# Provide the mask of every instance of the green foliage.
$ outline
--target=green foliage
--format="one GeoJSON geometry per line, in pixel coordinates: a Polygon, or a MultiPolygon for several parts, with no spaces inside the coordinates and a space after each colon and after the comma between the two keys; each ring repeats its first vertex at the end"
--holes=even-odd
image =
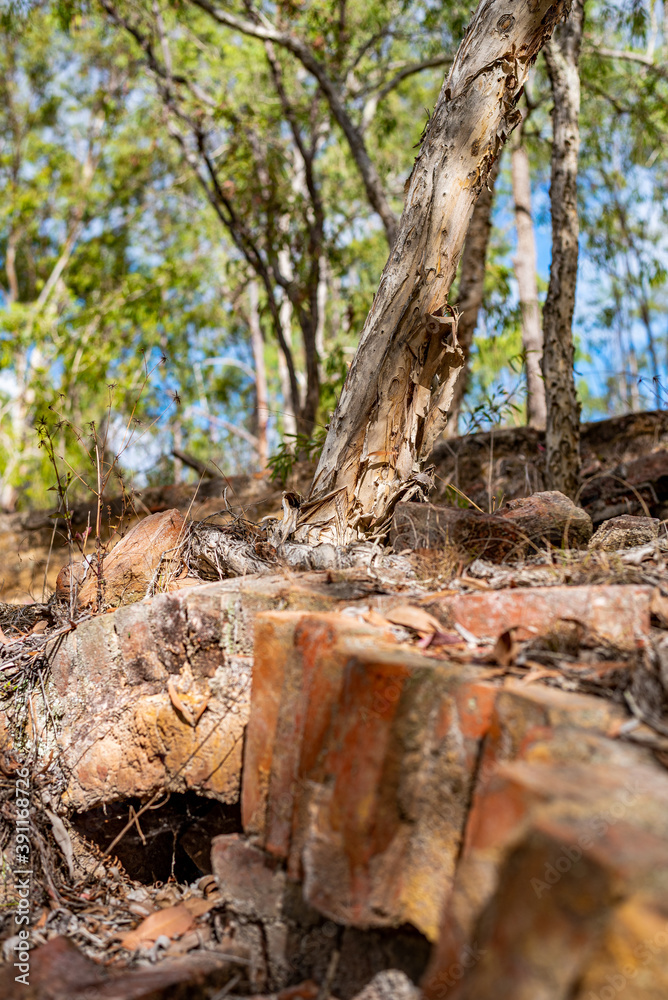
{"type": "MultiPolygon", "coordinates": [[[[35,429],[53,404],[65,421],[74,426],[110,421],[112,436],[130,412],[144,426],[153,427],[142,448],[131,449],[135,467],[154,467],[140,452],[154,450],[164,436],[164,412],[174,413],[171,393],[178,393],[185,407],[199,396],[187,359],[195,352],[204,357],[239,339],[239,326],[223,302],[219,275],[225,274],[225,255],[196,188],[181,174],[175,151],[162,130],[138,62],[118,37],[93,18],[72,20],[67,34],[59,28],[57,17],[44,5],[33,10],[22,32],[5,29],[0,56],[0,179],[6,194],[0,209],[0,258],[4,258],[6,282],[1,290],[0,363],[5,378],[0,382],[0,480],[5,504],[44,504],[50,475],[38,450],[35,429]],[[154,372],[135,409],[136,390],[144,379],[146,363],[154,372]],[[106,418],[107,387],[115,385],[113,412],[106,418]],[[163,353],[171,359],[167,370],[154,368],[163,353]],[[202,226],[192,227],[192,212],[202,216],[202,226]]],[[[242,414],[248,413],[247,386],[241,394],[237,383],[213,385],[212,407],[236,405],[242,414]]],[[[67,437],[67,459],[74,468],[84,459],[80,441],[67,437]]]]}
{"type": "Polygon", "coordinates": [[[318,428],[314,434],[310,436],[301,433],[291,434],[285,434],[275,454],[269,460],[270,480],[284,486],[292,473],[296,461],[316,462],[319,457],[325,442],[326,428],[318,428]]]}
{"type": "MultiPolygon", "coordinates": [[[[159,57],[168,43],[173,73],[188,83],[168,85],[147,68],[145,48],[90,0],[33,0],[7,6],[0,17],[0,393],[0,505],[43,504],[54,476],[36,435],[43,417],[58,413],[58,453],[71,469],[87,467],[87,440],[65,429],[93,424],[114,441],[132,413],[142,443],[124,451],[122,474],[140,473],[144,482],[168,482],[174,471],[171,449],[176,439],[197,458],[215,460],[225,472],[255,467],[256,392],[249,336],[248,281],[256,280],[269,392],[272,477],[284,482],[297,456],[316,457],[325,433],[295,434],[286,375],[279,370],[276,315],[280,311],[302,397],[307,367],[304,329],[317,324],[321,349],[316,427],[327,422],[339,395],[387,255],[387,243],[342,132],[315,80],[291,54],[276,48],[280,88],[263,43],[223,28],[189,0],[159,5],[166,38],[161,40],[153,0],[118,0],[117,11],[146,36],[159,57]],[[221,188],[217,215],[202,190],[212,172],[221,188]],[[245,439],[214,422],[218,418],[246,432],[245,439]],[[296,134],[313,162],[308,176],[296,134]]],[[[577,327],[580,393],[590,415],[658,403],[652,387],[667,378],[668,267],[665,142],[668,131],[668,87],[661,7],[647,0],[590,0],[582,61],[581,240],[583,259],[577,327]],[[606,56],[605,50],[630,51],[656,65],[606,56]]],[[[329,75],[360,132],[395,212],[399,214],[420,133],[443,79],[443,66],[429,66],[391,85],[399,68],[454,52],[470,16],[470,5],[423,0],[311,1],[249,5],[305,42],[329,75]]],[[[463,429],[485,428],[524,420],[520,322],[514,278],[512,204],[506,164],[501,176],[463,429]]],[[[547,232],[551,96],[541,59],[527,88],[532,112],[523,132],[530,150],[538,232],[547,232]]],[[[66,488],[71,499],[86,491],[75,475],[66,488]]],[[[233,1],[223,7],[246,18],[249,4],[233,1]]],[[[546,268],[548,236],[538,248],[546,268]]]]}

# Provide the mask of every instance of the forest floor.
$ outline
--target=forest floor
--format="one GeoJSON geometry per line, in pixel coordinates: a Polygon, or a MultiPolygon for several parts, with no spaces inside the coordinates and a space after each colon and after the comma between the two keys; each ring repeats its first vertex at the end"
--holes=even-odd
{"type": "MultiPolygon", "coordinates": [[[[5,588],[1,596],[0,810],[3,858],[2,995],[63,998],[275,996],[286,1000],[538,996],[584,1000],[623,978],[626,998],[666,997],[668,826],[668,414],[648,412],[584,427],[579,508],[544,490],[541,435],[523,428],[442,442],[434,454],[436,488],[431,504],[399,505],[385,550],[300,571],[271,546],[254,541],[262,573],[219,580],[199,523],[227,525],[253,541],[253,523],[280,510],[281,491],[261,477],[206,478],[197,487],[171,486],[141,492],[134,526],[106,562],[105,608],[95,582],[72,592],[75,566],[60,574],[56,596],[46,601],[68,552],[52,542],[53,520],[41,513],[3,515],[0,530],[5,588]],[[21,878],[30,869],[29,938],[21,937],[21,878]],[[29,966],[30,991],[17,981],[15,962],[29,966]],[[164,551],[176,553],[164,573],[164,551]]],[[[288,486],[305,491],[311,470],[298,469],[288,486]]],[[[90,507],[76,509],[73,530],[87,526],[90,507]]]]}

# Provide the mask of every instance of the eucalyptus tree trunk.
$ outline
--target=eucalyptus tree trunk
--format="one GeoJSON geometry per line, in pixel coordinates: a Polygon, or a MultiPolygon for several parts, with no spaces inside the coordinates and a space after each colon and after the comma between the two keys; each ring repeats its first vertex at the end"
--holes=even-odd
{"type": "Polygon", "coordinates": [[[487,254],[492,225],[492,214],[495,184],[498,174],[499,162],[498,158],[488,173],[487,182],[482,188],[474,207],[461,258],[461,274],[456,305],[459,315],[457,331],[458,344],[464,355],[464,366],[456,383],[445,432],[449,438],[458,434],[458,421],[469,378],[469,357],[484,295],[484,284],[487,254]]]}
{"type": "Polygon", "coordinates": [[[580,88],[579,62],[584,16],[584,0],[573,0],[571,16],[567,22],[559,27],[544,50],[554,99],[551,191],[552,253],[549,289],[543,312],[544,349],[543,362],[547,407],[546,444],[546,476],[548,489],[559,490],[569,496],[575,496],[578,487],[580,410],[574,380],[574,348],[572,330],[578,260],[577,173],[578,169],[580,88]]]}
{"type": "Polygon", "coordinates": [[[538,298],[536,248],[533,224],[529,159],[525,145],[521,142],[513,147],[511,162],[512,185],[517,239],[517,251],[514,264],[519,290],[519,295],[522,318],[522,339],[525,357],[527,389],[527,421],[529,426],[542,430],[546,427],[546,408],[545,387],[541,367],[543,348],[543,336],[538,298]]]}
{"type": "MultiPolygon", "coordinates": [[[[301,408],[301,401],[298,392],[296,398],[293,394],[286,357],[279,344],[278,351],[278,368],[282,397],[282,421],[284,434],[295,437],[297,430],[297,422],[296,418],[301,408]]],[[[283,289],[278,317],[283,335],[283,341],[287,347],[288,351],[292,351],[292,319],[293,309],[289,298],[283,289]]],[[[282,248],[278,254],[278,262],[282,273],[290,280],[294,278],[290,260],[290,254],[288,248],[282,248]]]]}
{"type": "Polygon", "coordinates": [[[531,65],[557,23],[569,10],[568,0],[516,0],[510,12],[503,0],[481,0],[442,88],[408,183],[406,202],[399,229],[332,421],[307,503],[302,505],[297,522],[301,539],[345,541],[383,529],[395,503],[420,488],[421,467],[444,428],[464,358],[457,341],[457,318],[447,300],[475,203],[501,147],[521,117],[515,106],[531,65]]]}
{"type": "Polygon", "coordinates": [[[249,322],[251,337],[251,343],[254,361],[256,396],[256,427],[258,466],[260,471],[266,471],[268,458],[268,439],[267,435],[269,408],[268,401],[268,392],[264,351],[264,341],[260,321],[258,284],[253,279],[249,284],[249,322]]]}

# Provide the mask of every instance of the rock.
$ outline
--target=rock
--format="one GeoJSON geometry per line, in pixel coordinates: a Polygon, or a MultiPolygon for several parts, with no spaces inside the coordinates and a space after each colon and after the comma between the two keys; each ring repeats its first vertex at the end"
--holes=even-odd
{"type": "Polygon", "coordinates": [[[609,948],[611,922],[627,905],[640,906],[647,916],[661,912],[668,881],[668,777],[656,766],[626,764],[625,769],[610,764],[564,765],[515,763],[501,766],[486,786],[472,812],[466,846],[453,892],[444,911],[440,940],[422,986],[426,1000],[438,1000],[446,994],[454,1000],[491,1000],[506,995],[528,1000],[568,996],[591,997],[581,989],[591,969],[602,983],[604,972],[614,967],[609,948]]]}
{"type": "Polygon", "coordinates": [[[396,970],[387,970],[377,974],[353,1000],[420,1000],[420,991],[403,972],[396,970]]]}
{"type": "Polygon", "coordinates": [[[64,565],[60,570],[56,579],[55,588],[56,597],[60,601],[68,601],[71,596],[73,582],[76,595],[85,578],[86,566],[82,560],[75,560],[64,565]]]}
{"type": "MultiPolygon", "coordinates": [[[[256,618],[260,613],[281,607],[327,612],[359,604],[379,610],[406,597],[380,593],[376,580],[354,570],[334,580],[325,573],[307,573],[296,579],[283,575],[229,580],[159,595],[84,622],[47,648],[50,669],[45,684],[50,709],[58,718],[59,731],[57,743],[49,713],[41,698],[33,701],[33,717],[27,722],[29,735],[33,732],[33,718],[41,734],[37,748],[45,762],[52,755],[66,769],[62,776],[67,805],[82,811],[127,796],[148,797],[167,785],[177,792],[193,791],[227,803],[238,802],[244,732],[249,713],[251,668],[256,618]]],[[[24,724],[11,701],[0,703],[0,732],[17,733],[24,724]]],[[[355,619],[347,616],[348,630],[355,628],[355,619]]]]}
{"type": "Polygon", "coordinates": [[[234,939],[249,948],[255,959],[255,968],[252,973],[254,988],[260,990],[277,987],[285,983],[289,969],[287,912],[290,908],[286,901],[286,875],[281,865],[264,851],[235,835],[223,835],[214,838],[211,847],[211,864],[218,881],[228,917],[234,921],[234,939]]]}
{"type": "MultiPolygon", "coordinates": [[[[258,836],[259,842],[275,855],[285,859],[289,856],[296,809],[300,809],[298,791],[305,782],[320,776],[317,766],[339,697],[343,678],[346,652],[340,649],[339,641],[343,635],[372,643],[383,637],[380,631],[352,618],[333,614],[307,614],[282,612],[261,614],[257,620],[250,718],[246,734],[245,765],[242,795],[242,821],[246,832],[258,836]]],[[[296,868],[301,867],[297,853],[296,868]]]]}
{"type": "Polygon", "coordinates": [[[446,595],[423,599],[422,605],[446,622],[458,623],[477,637],[497,637],[509,628],[522,626],[524,638],[545,633],[561,619],[569,621],[576,620],[586,628],[622,648],[635,648],[637,640],[649,638],[651,587],[637,585],[563,586],[519,588],[468,594],[446,595]]]}
{"type": "Polygon", "coordinates": [[[411,649],[390,645],[381,632],[343,615],[272,613],[258,616],[250,719],[248,724],[242,795],[242,820],[245,831],[275,856],[286,859],[292,879],[304,878],[304,899],[329,919],[355,927],[391,927],[410,922],[428,937],[436,935],[439,912],[454,873],[481,739],[485,734],[497,689],[470,676],[467,668],[450,668],[411,649]]]}
{"type": "Polygon", "coordinates": [[[642,899],[631,898],[616,909],[577,989],[573,996],[574,1000],[588,1000],[618,996],[628,1000],[663,1000],[668,994],[668,925],[664,908],[648,905],[642,899]]]}
{"type": "Polygon", "coordinates": [[[405,548],[440,548],[452,546],[473,558],[484,558],[489,561],[496,562],[518,557],[547,544],[571,547],[584,547],[593,533],[590,516],[559,491],[537,493],[525,498],[513,500],[493,514],[486,514],[478,510],[416,503],[399,503],[393,516],[389,540],[395,551],[405,548]]]}
{"type": "MultiPolygon", "coordinates": [[[[594,524],[598,525],[619,515],[646,515],[649,510],[653,515],[664,516],[668,490],[668,450],[664,443],[661,447],[630,457],[611,468],[609,464],[590,480],[583,483],[580,499],[591,515],[594,524]]],[[[653,418],[652,414],[637,414],[641,422],[644,417],[653,418]]],[[[661,420],[666,419],[661,413],[661,420]]]]}
{"type": "Polygon", "coordinates": [[[276,860],[257,847],[240,839],[236,834],[216,836],[211,844],[211,863],[214,874],[217,878],[225,904],[236,914],[261,920],[268,923],[281,917],[286,878],[285,873],[276,860]]]}
{"type": "MultiPolygon", "coordinates": [[[[607,733],[618,729],[625,718],[624,710],[604,699],[533,685],[529,687],[516,682],[497,693],[477,775],[477,782],[468,817],[465,841],[452,892],[445,906],[434,975],[440,989],[449,982],[452,988],[474,962],[480,943],[475,933],[482,913],[493,905],[499,890],[499,881],[518,834],[535,802],[532,795],[527,799],[499,780],[499,768],[520,760],[544,769],[543,774],[557,774],[563,769],[583,764],[608,775],[621,776],[638,768],[655,766],[651,752],[607,738],[607,733]]],[[[548,784],[542,793],[547,799],[559,797],[559,792],[548,784]]],[[[432,983],[434,999],[441,995],[432,983]]],[[[583,765],[578,773],[588,773],[583,765]]]]}
{"type": "MultiPolygon", "coordinates": [[[[49,652],[50,670],[45,687],[50,711],[60,720],[57,741],[43,701],[35,705],[35,720],[42,733],[38,747],[46,760],[57,746],[57,758],[63,769],[64,800],[71,809],[84,810],[129,796],[149,797],[165,787],[177,792],[194,791],[226,803],[238,802],[244,728],[248,718],[251,664],[249,658],[224,651],[223,637],[226,621],[222,595],[214,585],[153,598],[92,619],[53,644],[49,652]]],[[[6,705],[0,717],[12,732],[18,724],[12,705],[6,705]]]]}
{"type": "Polygon", "coordinates": [[[592,522],[586,511],[576,505],[567,497],[559,491],[548,491],[533,494],[525,498],[510,500],[496,512],[509,523],[515,524],[532,543],[543,546],[546,542],[557,547],[576,548],[585,547],[592,534],[592,522]]]}
{"type": "MultiPolygon", "coordinates": [[[[301,887],[289,880],[280,861],[246,839],[235,835],[217,836],[212,840],[211,863],[220,887],[229,931],[234,940],[249,949],[255,962],[250,974],[256,990],[279,989],[302,974],[322,982],[333,954],[340,946],[339,929],[305,905],[301,898],[301,887]]],[[[287,988],[285,998],[292,997],[301,997],[302,993],[295,988],[287,988]]],[[[308,992],[311,987],[306,984],[304,996],[316,997],[318,989],[308,992]]]]}
{"type": "Polygon", "coordinates": [[[508,559],[521,557],[526,552],[527,542],[516,525],[510,524],[496,514],[490,515],[471,509],[463,509],[452,507],[437,507],[431,504],[408,502],[396,504],[389,533],[389,543],[397,553],[407,549],[452,549],[460,559],[483,558],[491,562],[501,562],[508,559]]]}
{"type": "Polygon", "coordinates": [[[310,905],[334,921],[357,927],[397,927],[409,922],[432,941],[436,935],[440,910],[450,890],[461,843],[479,743],[477,720],[472,738],[467,736],[460,712],[470,719],[490,699],[482,699],[475,712],[470,709],[477,693],[465,670],[449,669],[416,654],[398,649],[364,649],[351,642],[339,703],[321,768],[323,780],[310,786],[308,821],[303,847],[304,897],[310,905]]]}
{"type": "MultiPolygon", "coordinates": [[[[103,560],[103,599],[106,604],[115,607],[142,599],[154,578],[164,554],[167,561],[163,563],[165,575],[169,568],[175,547],[184,539],[185,522],[178,510],[174,509],[148,516],[139,522],[120,540],[103,560]]],[[[98,599],[98,580],[95,572],[89,573],[77,597],[80,608],[95,605],[98,599]]],[[[63,579],[60,587],[64,587],[63,579]]]]}
{"type": "Polygon", "coordinates": [[[640,546],[654,541],[658,536],[660,522],[658,518],[654,518],[627,514],[611,518],[601,524],[589,542],[589,550],[611,551],[640,546]]]}

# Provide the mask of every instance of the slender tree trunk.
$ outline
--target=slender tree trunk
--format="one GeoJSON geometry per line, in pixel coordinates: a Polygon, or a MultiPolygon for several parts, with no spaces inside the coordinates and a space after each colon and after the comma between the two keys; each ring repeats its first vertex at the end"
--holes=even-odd
{"type": "Polygon", "coordinates": [[[617,310],[615,321],[615,328],[619,358],[619,377],[616,381],[612,379],[608,380],[609,391],[608,396],[610,413],[614,414],[614,393],[618,395],[620,403],[620,412],[625,412],[632,409],[630,401],[631,397],[630,393],[629,374],[627,368],[627,353],[624,339],[622,314],[617,295],[615,295],[617,310]]]}
{"type": "MultiPolygon", "coordinates": [[[[278,361],[279,377],[283,399],[283,427],[286,435],[295,435],[297,431],[296,416],[302,406],[299,397],[295,400],[293,396],[286,359],[279,345],[278,352],[278,361]]],[[[287,295],[283,292],[279,313],[279,320],[283,333],[283,338],[287,346],[292,348],[292,305],[287,295]]],[[[283,248],[278,255],[279,263],[282,273],[291,278],[292,274],[289,251],[283,248]]]]}
{"type": "Polygon", "coordinates": [[[641,285],[640,292],[640,313],[647,337],[647,343],[653,378],[656,385],[658,385],[659,379],[659,367],[654,334],[652,327],[649,303],[643,287],[641,285]]]}
{"type": "Polygon", "coordinates": [[[499,170],[499,159],[489,171],[487,182],[482,188],[474,207],[461,258],[461,275],[456,306],[460,314],[457,329],[459,346],[464,356],[464,368],[456,383],[445,432],[446,437],[455,437],[458,433],[458,423],[462,405],[468,387],[470,353],[484,295],[484,284],[487,254],[492,225],[492,214],[495,185],[499,170]]]}
{"type": "Polygon", "coordinates": [[[630,384],[631,412],[638,412],[641,408],[640,394],[638,384],[638,370],[637,355],[631,339],[630,344],[630,349],[628,353],[628,363],[631,377],[629,380],[630,384]]]}
{"type": "Polygon", "coordinates": [[[551,196],[552,232],[552,259],[548,293],[543,313],[544,348],[543,361],[547,406],[546,447],[546,478],[549,489],[557,489],[570,496],[575,496],[578,487],[580,410],[574,382],[574,347],[572,329],[578,259],[577,177],[579,144],[578,120],[580,103],[579,61],[584,17],[584,0],[573,0],[570,19],[559,27],[544,50],[554,98],[551,196]]]}
{"type": "Polygon", "coordinates": [[[301,537],[345,540],[356,534],[382,530],[396,501],[419,488],[421,466],[446,423],[457,379],[464,359],[457,342],[455,319],[447,300],[475,203],[501,147],[521,116],[515,105],[532,63],[558,21],[568,10],[568,0],[516,0],[512,14],[501,0],[481,0],[440,94],[407,187],[406,203],[397,235],[330,428],[312,487],[310,501],[300,509],[301,537]]]}
{"type": "Polygon", "coordinates": [[[249,323],[251,335],[251,343],[254,360],[257,416],[256,421],[257,427],[256,434],[258,441],[257,450],[259,470],[263,471],[267,468],[268,452],[267,430],[269,409],[265,361],[264,356],[264,341],[260,324],[258,283],[254,280],[249,283],[249,323]]]}
{"type": "Polygon", "coordinates": [[[536,251],[531,200],[530,166],[526,147],[521,143],[513,146],[511,162],[511,170],[517,238],[517,251],[514,263],[519,289],[519,294],[522,317],[522,338],[525,357],[527,388],[527,421],[529,426],[543,430],[546,425],[546,409],[545,388],[541,367],[543,348],[543,337],[538,297],[536,251]]]}
{"type": "Polygon", "coordinates": [[[174,484],[180,484],[183,480],[183,461],[178,457],[177,452],[182,452],[183,448],[182,425],[181,420],[178,418],[173,421],[172,426],[173,448],[172,447],[173,463],[173,480],[174,484]]]}
{"type": "Polygon", "coordinates": [[[325,354],[325,331],[326,311],[328,292],[328,269],[326,257],[323,255],[319,261],[319,274],[317,292],[317,323],[315,337],[315,345],[318,362],[318,368],[320,380],[322,380],[322,374],[321,367],[325,354]]]}

